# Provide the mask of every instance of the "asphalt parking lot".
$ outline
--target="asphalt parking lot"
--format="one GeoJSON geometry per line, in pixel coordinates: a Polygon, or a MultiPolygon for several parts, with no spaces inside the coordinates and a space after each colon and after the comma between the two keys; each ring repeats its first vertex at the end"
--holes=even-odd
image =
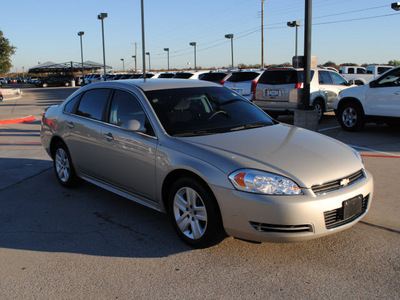
{"type": "MultiPolygon", "coordinates": [[[[289,244],[276,244],[270,243],[254,244],[230,238],[209,249],[195,250],[182,243],[174,233],[167,216],[131,202],[87,183],[75,189],[62,189],[53,173],[52,163],[40,144],[40,119],[44,109],[50,105],[59,103],[77,88],[51,88],[45,89],[22,86],[23,96],[0,102],[0,121],[11,117],[17,119],[33,116],[34,121],[0,125],[0,299],[7,299],[183,299],[269,299],[273,298],[296,299],[398,299],[400,292],[400,197],[397,190],[400,176],[400,135],[398,130],[381,125],[367,125],[361,133],[351,133],[343,131],[332,113],[326,115],[318,127],[318,131],[352,146],[361,152],[368,170],[372,172],[375,182],[375,192],[371,210],[363,220],[347,231],[312,241],[289,244]]],[[[292,117],[280,117],[279,121],[292,122],[292,117]]]]}

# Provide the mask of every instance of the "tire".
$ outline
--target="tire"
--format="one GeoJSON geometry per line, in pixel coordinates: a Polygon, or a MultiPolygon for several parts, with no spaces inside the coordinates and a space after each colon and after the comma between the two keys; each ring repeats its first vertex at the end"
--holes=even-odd
{"type": "Polygon", "coordinates": [[[339,121],[340,124],[343,129],[347,131],[360,131],[364,126],[365,122],[364,117],[364,113],[362,108],[358,103],[352,102],[347,102],[341,106],[338,117],[339,121]]]}
{"type": "Polygon", "coordinates": [[[69,188],[77,185],[80,181],[76,174],[71,158],[69,151],[65,144],[60,141],[55,147],[53,159],[53,162],[56,176],[58,180],[63,187],[69,188]]]}
{"type": "Polygon", "coordinates": [[[216,244],[223,240],[226,235],[222,225],[221,215],[216,201],[212,193],[196,180],[186,177],[177,180],[173,185],[169,194],[168,205],[168,212],[174,228],[180,238],[185,242],[195,248],[205,248],[216,244]]]}
{"type": "Polygon", "coordinates": [[[325,111],[325,108],[324,101],[323,101],[319,99],[315,101],[313,105],[314,109],[318,111],[318,122],[321,122],[322,119],[325,111]]]}

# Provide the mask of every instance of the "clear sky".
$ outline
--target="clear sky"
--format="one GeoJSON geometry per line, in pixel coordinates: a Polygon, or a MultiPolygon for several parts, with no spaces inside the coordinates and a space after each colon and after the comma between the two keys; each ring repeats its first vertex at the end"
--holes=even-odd
{"type": "MultiPolygon", "coordinates": [[[[101,31],[101,21],[96,18],[101,11],[109,14],[104,21],[106,53],[106,64],[112,66],[115,71],[122,70],[122,57],[125,63],[125,69],[130,69],[134,67],[132,56],[135,52],[135,41],[138,49],[138,67],[141,67],[142,56],[140,0],[35,0],[0,0],[0,29],[11,44],[17,47],[16,53],[12,58],[13,67],[11,71],[26,71],[37,64],[49,61],[60,63],[70,61],[81,62],[78,31],[84,31],[83,42],[84,59],[102,63],[103,59],[101,31]]],[[[189,65],[194,66],[193,47],[188,43],[197,42],[197,65],[203,68],[229,66],[231,62],[230,41],[223,36],[229,33],[234,33],[234,63],[256,64],[261,62],[261,0],[144,0],[145,18],[146,52],[150,52],[151,69],[167,68],[167,54],[162,48],[170,48],[170,68],[185,68],[189,65]]],[[[398,32],[400,25],[400,13],[391,9],[392,0],[313,0],[312,55],[318,56],[318,62],[322,64],[330,60],[338,64],[348,62],[361,63],[386,63],[390,60],[400,60],[400,40],[398,32]]],[[[264,29],[265,64],[277,64],[291,61],[295,46],[295,29],[287,27],[287,21],[300,20],[298,50],[299,55],[303,55],[304,21],[304,0],[265,0],[264,9],[264,29]]]]}

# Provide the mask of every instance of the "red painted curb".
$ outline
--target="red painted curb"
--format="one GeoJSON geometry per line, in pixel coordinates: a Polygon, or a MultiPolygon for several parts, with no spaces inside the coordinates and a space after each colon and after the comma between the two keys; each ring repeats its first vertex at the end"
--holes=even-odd
{"type": "Polygon", "coordinates": [[[363,154],[360,156],[364,157],[368,157],[383,158],[398,158],[399,160],[400,156],[396,156],[384,155],[373,155],[363,154]]]}
{"type": "Polygon", "coordinates": [[[4,120],[0,120],[0,125],[14,124],[19,123],[35,121],[36,119],[32,116],[28,116],[28,117],[16,119],[4,120]]]}

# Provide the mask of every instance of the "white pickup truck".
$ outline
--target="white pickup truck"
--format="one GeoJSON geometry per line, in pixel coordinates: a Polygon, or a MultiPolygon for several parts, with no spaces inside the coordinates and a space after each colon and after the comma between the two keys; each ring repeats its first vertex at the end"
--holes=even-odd
{"type": "Polygon", "coordinates": [[[378,123],[387,123],[388,125],[398,127],[400,124],[400,66],[388,71],[372,81],[365,85],[345,89],[340,92],[334,103],[334,110],[340,124],[344,130],[351,131],[358,131],[362,129],[365,123],[371,122],[378,123]]]}
{"type": "Polygon", "coordinates": [[[339,72],[344,78],[353,83],[357,85],[364,85],[368,83],[376,78],[388,70],[392,68],[392,66],[380,65],[370,65],[365,68],[356,66],[340,66],[339,72]]]}

